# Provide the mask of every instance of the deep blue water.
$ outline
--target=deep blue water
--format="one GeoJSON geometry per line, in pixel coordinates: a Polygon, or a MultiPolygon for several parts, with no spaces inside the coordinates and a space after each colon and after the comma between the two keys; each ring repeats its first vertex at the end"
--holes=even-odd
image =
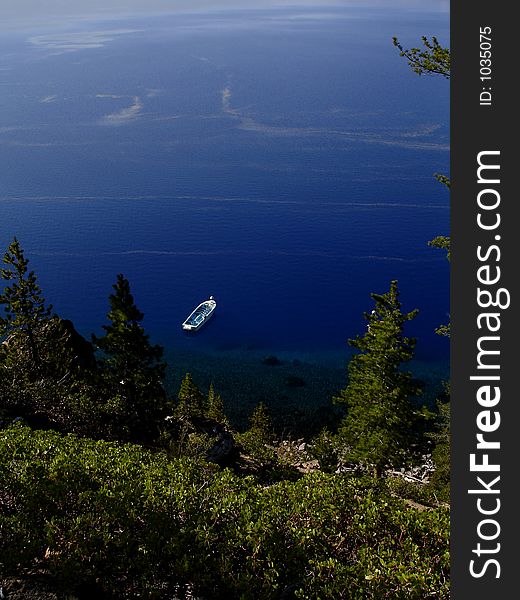
{"type": "Polygon", "coordinates": [[[432,176],[449,170],[449,94],[446,80],[413,75],[390,41],[395,34],[408,46],[418,44],[421,35],[436,35],[447,44],[448,15],[387,9],[298,9],[72,23],[55,30],[14,31],[0,41],[0,244],[5,248],[14,234],[20,239],[49,301],[84,334],[99,330],[108,308],[107,298],[118,272],[127,275],[150,336],[173,351],[214,352],[230,349],[339,356],[346,351],[346,339],[363,331],[363,311],[372,309],[370,293],[387,291],[390,279],[399,279],[404,309],[420,308],[420,314],[408,331],[418,337],[417,357],[433,363],[448,360],[448,343],[432,332],[449,313],[449,272],[444,253],[427,247],[427,240],[449,232],[449,193],[432,176]],[[179,327],[193,307],[212,293],[218,301],[217,315],[199,335],[188,339],[179,327]]]}

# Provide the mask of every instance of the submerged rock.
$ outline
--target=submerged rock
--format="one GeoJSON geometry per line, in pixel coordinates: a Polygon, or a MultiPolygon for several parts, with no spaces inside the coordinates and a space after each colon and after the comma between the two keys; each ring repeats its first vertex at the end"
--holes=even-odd
{"type": "Polygon", "coordinates": [[[303,387],[307,385],[305,381],[305,380],[300,377],[296,376],[290,375],[285,379],[285,384],[290,387],[303,387]]]}
{"type": "Polygon", "coordinates": [[[282,364],[282,361],[281,361],[275,356],[273,354],[262,359],[262,364],[270,366],[278,366],[282,364]]]}

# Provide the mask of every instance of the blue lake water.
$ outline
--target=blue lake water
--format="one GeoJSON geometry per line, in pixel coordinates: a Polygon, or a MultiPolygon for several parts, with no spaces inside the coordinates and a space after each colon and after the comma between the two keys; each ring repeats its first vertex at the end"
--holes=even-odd
{"type": "Polygon", "coordinates": [[[426,364],[447,363],[448,343],[432,332],[449,314],[449,267],[443,252],[427,247],[427,240],[449,232],[449,196],[432,175],[449,170],[449,92],[446,80],[413,74],[390,41],[395,34],[408,46],[417,45],[422,35],[436,35],[447,44],[449,15],[403,9],[285,9],[70,23],[49,30],[13,31],[0,42],[0,243],[5,248],[14,234],[19,237],[49,301],[85,335],[99,331],[108,308],[107,297],[119,271],[129,279],[148,332],[170,352],[196,355],[251,352],[344,360],[347,339],[364,330],[363,311],[373,308],[369,293],[387,291],[390,279],[399,279],[404,309],[420,308],[420,314],[408,331],[418,337],[417,356],[426,364]],[[219,302],[215,318],[197,337],[186,337],[179,326],[193,307],[212,294],[219,302]]]}

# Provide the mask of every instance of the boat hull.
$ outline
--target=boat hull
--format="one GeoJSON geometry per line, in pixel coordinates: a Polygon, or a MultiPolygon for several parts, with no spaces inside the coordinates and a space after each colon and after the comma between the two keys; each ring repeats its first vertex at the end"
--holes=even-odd
{"type": "Polygon", "coordinates": [[[216,308],[216,302],[212,299],[201,303],[188,317],[183,323],[182,326],[183,330],[187,332],[198,332],[212,317],[216,308]]]}

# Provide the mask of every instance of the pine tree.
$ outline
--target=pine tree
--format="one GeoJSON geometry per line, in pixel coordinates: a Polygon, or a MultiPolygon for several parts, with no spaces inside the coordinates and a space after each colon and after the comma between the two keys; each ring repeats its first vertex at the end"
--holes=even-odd
{"type": "Polygon", "coordinates": [[[21,416],[38,426],[49,425],[69,430],[80,422],[92,424],[92,414],[87,415],[83,405],[80,416],[72,397],[72,388],[81,381],[82,358],[88,357],[89,345],[76,331],[71,322],[60,319],[45,302],[34,272],[28,270],[28,262],[19,242],[15,237],[2,260],[6,266],[0,272],[7,284],[0,298],[6,316],[0,316],[0,341],[5,341],[0,346],[0,404],[8,415],[21,416]]]}
{"type": "Polygon", "coordinates": [[[203,417],[207,407],[206,399],[194,382],[191,373],[186,373],[181,385],[178,395],[178,405],[176,409],[176,416],[182,419],[191,419],[195,417],[203,417]]]}
{"type": "MultiPolygon", "coordinates": [[[[441,500],[449,502],[450,494],[450,476],[451,454],[450,417],[450,403],[438,400],[438,413],[436,417],[435,430],[429,435],[435,445],[434,449],[432,453],[432,458],[435,465],[435,470],[430,479],[430,485],[440,497],[441,500]]],[[[449,395],[449,384],[445,383],[445,393],[449,395]]]]}
{"type": "Polygon", "coordinates": [[[207,417],[216,421],[219,423],[227,425],[229,424],[228,420],[224,412],[224,408],[223,401],[220,395],[215,392],[213,384],[210,384],[207,403],[207,411],[206,413],[207,417]]]}
{"type": "MultiPolygon", "coordinates": [[[[400,50],[400,56],[406,58],[411,69],[418,74],[439,75],[450,80],[451,72],[451,56],[450,49],[441,46],[436,37],[432,37],[431,40],[423,36],[422,39],[424,49],[418,48],[405,49],[395,36],[392,43],[400,50]]],[[[451,240],[449,236],[438,236],[432,240],[428,244],[433,247],[442,249],[446,251],[448,260],[451,260],[451,240]]],[[[449,177],[445,175],[436,173],[434,175],[437,180],[449,190],[451,189],[451,182],[449,177]]],[[[449,336],[449,325],[442,325],[437,332],[441,335],[449,336]]]]}
{"type": "Polygon", "coordinates": [[[99,338],[93,335],[93,343],[103,352],[99,363],[105,382],[108,386],[115,412],[118,414],[119,425],[125,429],[132,439],[142,439],[154,434],[158,421],[165,407],[165,393],[162,383],[167,365],[162,361],[163,347],[150,344],[149,337],[140,324],[144,316],[135,305],[128,280],[120,273],[114,287],[114,293],[109,296],[110,310],[107,316],[111,324],[102,326],[106,334],[99,338]]]}
{"type": "Polygon", "coordinates": [[[249,419],[249,431],[253,433],[257,437],[266,443],[272,442],[273,430],[273,423],[266,406],[262,401],[260,404],[255,407],[249,419]]]}
{"type": "MultiPolygon", "coordinates": [[[[400,55],[406,58],[410,67],[418,74],[440,75],[448,80],[451,75],[451,54],[449,48],[442,47],[434,36],[430,41],[423,36],[422,40],[424,48],[404,49],[397,39],[393,38],[393,43],[400,51],[400,55]]],[[[439,413],[437,417],[437,432],[433,438],[437,443],[432,455],[437,470],[432,477],[432,485],[436,486],[444,491],[445,499],[449,498],[450,458],[450,404],[439,402],[438,407],[439,413]]],[[[447,260],[451,261],[451,238],[444,235],[436,237],[428,242],[429,246],[446,251],[447,260]]],[[[441,325],[436,329],[436,333],[449,338],[451,333],[451,323],[441,325]]],[[[451,189],[451,182],[448,176],[441,174],[435,174],[436,179],[449,190],[451,189]]],[[[449,383],[446,383],[446,390],[449,398],[449,383]]]]}
{"type": "Polygon", "coordinates": [[[369,322],[365,334],[349,341],[350,345],[360,352],[351,359],[348,367],[349,379],[346,387],[335,401],[346,404],[347,414],[339,429],[338,440],[344,449],[344,458],[349,461],[361,463],[372,468],[375,474],[380,474],[386,465],[399,466],[407,461],[414,441],[414,427],[421,416],[410,400],[420,393],[420,387],[413,381],[410,373],[401,370],[401,365],[412,358],[416,339],[404,337],[403,330],[405,323],[416,317],[417,309],[405,314],[401,310],[397,281],[393,280],[388,293],[371,295],[375,303],[375,309],[364,317],[369,322]]]}
{"type": "Polygon", "coordinates": [[[429,39],[425,36],[422,37],[423,48],[416,47],[409,49],[405,49],[395,36],[392,43],[400,50],[400,56],[406,58],[411,69],[419,75],[439,75],[447,79],[451,78],[451,54],[449,48],[441,46],[436,37],[429,39]]]}
{"type": "Polygon", "coordinates": [[[265,404],[262,402],[254,408],[249,418],[249,426],[248,430],[239,436],[239,441],[245,452],[257,460],[264,464],[274,464],[277,460],[277,455],[275,451],[271,446],[274,439],[274,429],[272,420],[265,404]]]}
{"type": "Polygon", "coordinates": [[[28,270],[29,260],[24,257],[24,253],[16,236],[9,246],[3,258],[3,262],[7,267],[1,269],[1,277],[9,283],[0,296],[0,304],[4,305],[5,316],[0,316],[0,337],[6,339],[12,336],[16,337],[16,343],[19,348],[27,347],[27,357],[21,357],[25,364],[19,364],[20,368],[26,367],[29,372],[38,372],[41,366],[41,354],[38,343],[37,336],[43,324],[48,322],[52,314],[52,306],[46,306],[41,290],[34,272],[28,270]]]}

